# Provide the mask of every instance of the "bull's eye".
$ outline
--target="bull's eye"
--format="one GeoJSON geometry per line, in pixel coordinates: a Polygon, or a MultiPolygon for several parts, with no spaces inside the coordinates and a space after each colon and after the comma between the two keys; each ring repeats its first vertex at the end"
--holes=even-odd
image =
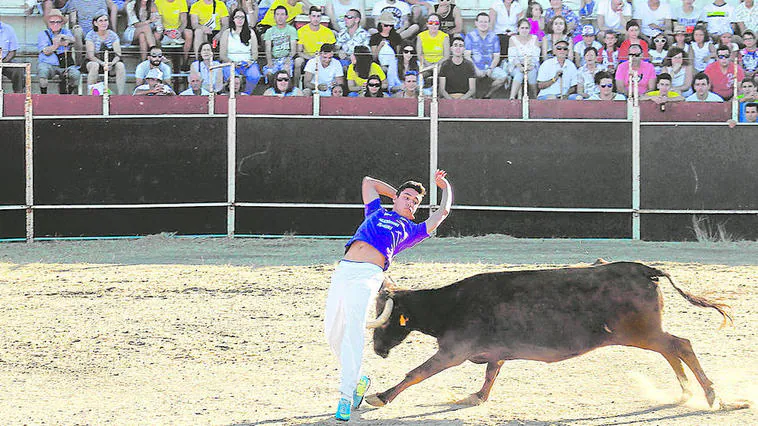
{"type": "Polygon", "coordinates": [[[399,325],[405,327],[406,325],[408,320],[405,316],[401,314],[399,320],[399,325]]]}

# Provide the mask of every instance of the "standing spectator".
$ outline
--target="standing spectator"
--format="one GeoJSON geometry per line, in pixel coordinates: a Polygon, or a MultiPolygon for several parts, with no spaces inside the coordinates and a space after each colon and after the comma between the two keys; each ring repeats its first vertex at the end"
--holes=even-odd
{"type": "MultiPolygon", "coordinates": [[[[695,0],[682,0],[682,5],[672,10],[672,17],[674,26],[679,25],[683,27],[685,33],[692,33],[700,20],[702,15],[702,11],[694,6],[695,0]]],[[[674,32],[676,33],[676,27],[674,32]]]]}
{"type": "Polygon", "coordinates": [[[194,52],[196,57],[198,57],[201,44],[206,41],[211,43],[212,48],[217,49],[221,34],[229,25],[229,14],[225,3],[220,0],[197,0],[190,9],[190,18],[194,32],[194,52]]]}
{"type": "Polygon", "coordinates": [[[739,30],[740,34],[744,35],[746,31],[750,31],[754,33],[758,32],[758,7],[755,7],[755,3],[754,0],[743,0],[735,9],[735,21],[739,30]]]}
{"type": "Polygon", "coordinates": [[[636,71],[638,80],[638,94],[646,93],[654,87],[656,74],[653,65],[646,61],[642,61],[642,50],[639,44],[634,44],[628,47],[629,60],[621,63],[617,68],[615,76],[616,86],[619,92],[626,95],[629,95],[629,80],[631,75],[636,71]]]}
{"type": "Polygon", "coordinates": [[[571,94],[576,93],[577,73],[577,69],[574,63],[568,59],[569,51],[569,43],[565,40],[558,40],[554,48],[555,56],[543,62],[539,68],[537,81],[539,92],[537,99],[541,100],[550,99],[559,99],[566,98],[571,94]]]}
{"type": "Polygon", "coordinates": [[[617,33],[624,31],[628,22],[632,15],[632,5],[624,0],[607,0],[598,2],[596,14],[597,24],[601,36],[609,30],[612,30],[617,33]]]}
{"type": "Polygon", "coordinates": [[[405,75],[403,83],[402,89],[392,96],[394,97],[399,98],[416,98],[419,96],[418,81],[419,73],[416,71],[408,71],[405,75]]]}
{"type": "Polygon", "coordinates": [[[600,92],[599,88],[595,82],[595,77],[597,73],[605,71],[604,68],[596,63],[597,55],[597,50],[593,47],[586,47],[584,54],[584,65],[578,69],[577,78],[577,100],[587,99],[593,95],[598,95],[600,92]]]}
{"type": "Polygon", "coordinates": [[[263,67],[263,72],[268,82],[270,76],[278,71],[283,70],[287,71],[289,76],[293,71],[294,57],[296,53],[297,35],[297,31],[291,26],[287,24],[288,14],[286,7],[282,6],[278,6],[274,12],[274,17],[276,21],[276,25],[269,28],[263,36],[267,61],[267,65],[263,67]]]}
{"type": "Polygon", "coordinates": [[[377,75],[372,75],[368,77],[363,95],[365,97],[380,98],[384,97],[384,93],[382,90],[382,82],[381,78],[377,75]]]}
{"type": "Polygon", "coordinates": [[[271,87],[266,90],[263,94],[265,96],[292,97],[293,96],[303,96],[303,92],[297,87],[293,83],[289,73],[285,70],[279,70],[274,73],[272,80],[271,78],[271,87]]]}
{"type": "Polygon", "coordinates": [[[160,40],[163,34],[163,28],[160,15],[156,6],[152,0],[131,0],[125,5],[128,19],[128,24],[125,30],[122,38],[124,46],[128,46],[136,42],[140,48],[140,56],[143,61],[146,60],[149,46],[156,46],[156,40],[160,40]]]}
{"type": "Polygon", "coordinates": [[[329,28],[321,25],[322,12],[319,6],[312,6],[309,11],[309,23],[299,28],[297,32],[298,42],[297,46],[298,52],[294,64],[294,72],[295,82],[299,81],[303,67],[307,61],[316,56],[323,44],[334,44],[336,41],[334,34],[329,28]]]}
{"type": "Polygon", "coordinates": [[[490,23],[490,27],[494,32],[498,36],[501,48],[501,57],[505,58],[507,54],[508,44],[508,38],[517,32],[517,25],[519,19],[523,18],[524,13],[520,2],[511,0],[493,0],[489,10],[490,23]]]}
{"type": "Polygon", "coordinates": [[[696,71],[700,72],[704,71],[708,64],[712,63],[716,55],[715,49],[711,40],[707,38],[707,32],[705,27],[698,25],[693,32],[693,40],[690,44],[692,50],[693,66],[696,71]]]}
{"type": "MultiPolygon", "coordinates": [[[[71,49],[74,43],[73,34],[67,29],[63,28],[64,16],[58,9],[51,9],[45,17],[48,28],[40,32],[37,38],[37,46],[40,52],[38,58],[38,71],[40,92],[45,95],[48,91],[48,80],[60,75],[59,93],[64,94],[74,93],[75,87],[78,83],[80,76],[79,67],[75,64],[71,49]]],[[[17,83],[10,75],[15,91],[17,83]]],[[[17,68],[3,68],[8,70],[21,71],[17,68]]],[[[5,29],[0,22],[0,33],[5,29]]],[[[5,51],[5,46],[3,42],[3,51],[5,51]]],[[[19,87],[23,87],[22,83],[19,87]]]]}
{"type": "Polygon", "coordinates": [[[464,54],[466,58],[474,63],[477,77],[477,87],[484,88],[484,81],[491,82],[489,93],[485,97],[489,96],[498,88],[505,83],[507,75],[507,71],[502,67],[497,66],[500,61],[500,54],[501,50],[498,36],[489,28],[490,18],[487,13],[481,12],[476,16],[474,24],[476,29],[466,34],[465,41],[465,50],[464,54]]]}
{"type": "Polygon", "coordinates": [[[272,27],[278,25],[275,14],[276,9],[280,7],[285,7],[287,19],[286,23],[290,23],[297,15],[304,14],[306,10],[310,10],[311,4],[306,0],[274,0],[270,5],[268,10],[259,24],[264,33],[269,27],[272,27]]]}
{"type": "Polygon", "coordinates": [[[383,82],[385,90],[387,87],[386,75],[379,64],[373,61],[370,49],[363,46],[356,46],[351,57],[352,63],[348,68],[347,73],[347,78],[348,88],[350,92],[350,96],[357,96],[358,92],[362,91],[365,87],[366,82],[369,76],[374,75],[378,75],[383,82]]]}
{"type": "MultiPolygon", "coordinates": [[[[387,74],[388,86],[390,93],[394,93],[404,88],[405,83],[400,76],[407,76],[407,73],[412,71],[418,74],[420,67],[420,65],[416,51],[413,43],[409,41],[403,41],[400,47],[401,57],[394,68],[390,67],[387,74]]],[[[418,84],[418,76],[416,80],[418,84]]]]}
{"type": "MultiPolygon", "coordinates": [[[[349,66],[350,62],[350,55],[352,55],[354,48],[359,45],[365,46],[369,46],[369,35],[367,31],[359,25],[362,19],[360,10],[355,9],[350,9],[345,13],[343,22],[345,27],[339,33],[336,38],[336,53],[339,60],[343,67],[349,66]]],[[[342,0],[333,0],[337,2],[342,0]]]]}
{"type": "Polygon", "coordinates": [[[93,29],[85,36],[86,54],[87,61],[85,65],[88,74],[87,79],[88,88],[90,88],[98,82],[99,74],[108,66],[108,75],[115,74],[116,82],[117,94],[123,94],[125,90],[125,80],[126,78],[125,67],[121,60],[122,54],[119,38],[117,34],[109,28],[109,19],[107,15],[101,14],[92,20],[93,29]],[[109,62],[106,64],[103,53],[106,49],[109,53],[109,62]]]}
{"type": "Polygon", "coordinates": [[[729,47],[721,45],[716,49],[717,57],[717,61],[708,65],[704,72],[710,78],[713,92],[717,94],[727,101],[733,97],[735,84],[743,79],[745,74],[742,67],[730,60],[731,56],[731,51],[729,47]]]}
{"type": "Polygon", "coordinates": [[[161,40],[161,46],[182,45],[183,55],[180,67],[181,71],[188,72],[190,64],[189,57],[189,53],[193,45],[193,32],[189,27],[188,9],[186,0],[156,0],[156,6],[160,15],[164,30],[163,37],[161,40]]]}
{"type": "MultiPolygon", "coordinates": [[[[236,74],[245,77],[245,93],[248,95],[252,94],[261,77],[261,72],[257,63],[258,55],[258,47],[257,38],[247,20],[247,14],[242,8],[236,8],[232,13],[232,19],[230,22],[229,29],[225,30],[221,37],[219,56],[224,63],[230,62],[234,63],[234,70],[236,74]]],[[[225,68],[225,73],[229,70],[225,68]]]]}
{"type": "Polygon", "coordinates": [[[163,76],[160,70],[154,67],[153,69],[149,70],[145,78],[146,82],[143,84],[136,87],[133,93],[134,96],[172,96],[176,94],[170,86],[163,83],[163,76]]]}
{"type": "Polygon", "coordinates": [[[659,105],[663,105],[667,103],[681,102],[685,100],[679,93],[671,91],[671,76],[665,72],[657,76],[656,85],[657,90],[648,92],[641,96],[639,100],[650,100],[659,105]]]}
{"type": "Polygon", "coordinates": [[[545,19],[549,21],[558,16],[562,16],[565,20],[567,31],[572,40],[576,37],[580,36],[581,32],[580,20],[576,13],[571,9],[563,4],[563,0],[550,0],[550,8],[547,9],[545,13],[545,19]]]}
{"type": "Polygon", "coordinates": [[[672,47],[668,52],[666,60],[664,63],[663,71],[672,76],[672,89],[686,97],[692,94],[693,70],[692,66],[689,62],[688,58],[686,58],[683,50],[677,47],[672,47]]]}
{"type": "Polygon", "coordinates": [[[191,64],[190,72],[200,74],[202,81],[202,87],[209,91],[217,93],[221,92],[223,89],[223,72],[220,68],[211,69],[212,66],[221,64],[214,59],[214,54],[210,43],[206,41],[200,45],[200,58],[191,64]]]}
{"type": "Polygon", "coordinates": [[[147,74],[152,69],[158,69],[162,74],[162,81],[170,81],[172,76],[172,71],[170,66],[163,61],[164,57],[161,47],[157,46],[151,46],[149,49],[148,59],[138,64],[135,70],[135,83],[137,87],[143,84],[147,74]]]}
{"type": "Polygon", "coordinates": [[[529,3],[528,7],[525,14],[530,23],[531,27],[530,34],[537,36],[539,42],[541,42],[545,35],[546,25],[544,15],[544,11],[541,5],[535,1],[529,3]]]}
{"type": "MultiPolygon", "coordinates": [[[[469,99],[473,98],[476,92],[476,76],[474,64],[470,61],[464,58],[465,42],[460,36],[454,36],[451,48],[451,57],[443,61],[440,67],[439,76],[439,92],[440,96],[446,99],[469,99]]],[[[431,14],[430,18],[435,15],[431,14]]]]}
{"type": "Polygon", "coordinates": [[[599,91],[600,92],[589,97],[588,100],[602,100],[606,101],[619,100],[624,100],[627,98],[623,95],[613,91],[614,87],[613,77],[609,72],[602,71],[595,74],[595,83],[599,91]]]}
{"type": "Polygon", "coordinates": [[[434,14],[429,14],[427,22],[427,30],[422,32],[418,35],[416,47],[422,67],[424,68],[437,63],[446,59],[450,56],[450,37],[445,33],[440,30],[440,19],[438,15],[434,14]]]}
{"type": "Polygon", "coordinates": [[[451,36],[451,37],[455,35],[461,35],[463,30],[463,20],[460,9],[456,5],[453,0],[439,0],[439,4],[434,5],[434,11],[440,18],[441,24],[439,29],[451,36]]]}
{"type": "Polygon", "coordinates": [[[565,41],[569,44],[570,51],[573,51],[573,39],[568,34],[568,30],[565,18],[562,16],[556,16],[548,21],[546,36],[542,39],[542,49],[541,47],[543,62],[555,56],[553,50],[558,41],[565,41]]]}
{"type": "Polygon", "coordinates": [[[740,62],[747,76],[753,77],[758,69],[758,51],[756,48],[756,37],[753,31],[749,30],[744,32],[742,36],[745,48],[740,51],[740,62]]]}
{"type": "Polygon", "coordinates": [[[661,74],[663,66],[668,53],[668,41],[664,33],[659,33],[653,37],[652,44],[652,49],[649,50],[650,62],[654,65],[656,74],[661,74]]]}
{"type": "Polygon", "coordinates": [[[627,22],[626,29],[626,39],[624,40],[619,48],[619,62],[623,62],[629,60],[628,53],[629,47],[633,44],[639,45],[642,51],[643,59],[649,59],[648,48],[648,43],[644,40],[640,38],[640,25],[638,21],[633,19],[627,22]]]}
{"type": "Polygon", "coordinates": [[[635,2],[634,18],[639,20],[642,35],[651,40],[658,32],[670,32],[672,28],[671,26],[672,14],[670,6],[667,2],[661,2],[661,0],[652,0],[642,1],[635,2]]]}
{"type": "Polygon", "coordinates": [[[578,68],[584,65],[584,56],[587,47],[595,47],[596,53],[604,46],[596,40],[595,28],[592,25],[588,24],[583,26],[581,30],[582,40],[576,43],[573,48],[573,56],[575,64],[578,68]]]}
{"type": "Polygon", "coordinates": [[[717,41],[717,37],[724,32],[733,33],[732,25],[735,21],[735,12],[733,7],[725,2],[725,0],[716,0],[712,3],[708,4],[703,8],[702,15],[700,20],[706,23],[708,33],[714,41],[717,41]]]}
{"type": "Polygon", "coordinates": [[[397,50],[400,45],[404,40],[394,28],[395,19],[390,11],[384,11],[380,16],[378,22],[378,32],[372,35],[369,40],[369,44],[374,60],[384,67],[388,69],[395,65],[397,60],[396,56],[397,50]]]}
{"type": "Polygon", "coordinates": [[[691,102],[723,102],[723,99],[718,95],[710,91],[711,88],[710,79],[707,74],[701,72],[695,75],[693,85],[694,93],[686,98],[686,101],[691,102]]]}
{"type": "MultiPolygon", "coordinates": [[[[521,98],[522,90],[522,85],[525,79],[530,97],[534,97],[537,92],[537,76],[539,65],[540,48],[536,36],[529,33],[530,27],[527,19],[520,19],[518,25],[518,34],[509,38],[508,60],[511,71],[512,81],[509,99],[514,99],[521,98]]],[[[494,88],[500,80],[499,78],[493,85],[494,88]]],[[[493,90],[487,95],[491,95],[493,90]]]]}
{"type": "Polygon", "coordinates": [[[409,4],[401,0],[379,0],[374,5],[372,11],[372,16],[378,18],[378,22],[387,21],[386,15],[383,13],[388,12],[391,16],[393,21],[392,24],[396,32],[404,39],[409,39],[418,32],[420,28],[418,24],[411,22],[410,17],[411,10],[409,4]]]}
{"type": "Polygon", "coordinates": [[[207,96],[211,94],[202,85],[202,78],[199,73],[195,72],[191,72],[188,78],[188,89],[187,89],[179,94],[181,96],[186,96],[190,95],[199,96],[207,96]]]}
{"type": "Polygon", "coordinates": [[[604,37],[604,45],[598,52],[598,63],[604,66],[607,71],[613,76],[619,63],[619,53],[617,45],[617,35],[615,31],[611,30],[606,30],[604,37]]]}
{"type": "Polygon", "coordinates": [[[343,69],[339,61],[333,58],[334,52],[334,45],[328,43],[321,45],[320,54],[308,61],[305,66],[304,92],[306,96],[310,96],[314,90],[318,90],[321,96],[331,96],[331,87],[337,85],[341,86],[344,85],[344,76],[343,69]],[[318,81],[315,80],[317,75],[318,81]]]}
{"type": "Polygon", "coordinates": [[[89,32],[93,30],[92,23],[96,17],[104,14],[109,17],[111,28],[117,28],[117,15],[118,11],[116,5],[110,0],[67,0],[66,4],[60,9],[63,14],[69,14],[69,24],[75,40],[74,47],[76,52],[83,52],[85,44],[84,39],[89,32]]]}
{"type": "Polygon", "coordinates": [[[363,28],[366,24],[365,19],[362,15],[366,8],[364,0],[327,0],[325,6],[325,11],[330,20],[333,29],[339,33],[349,28],[348,19],[352,19],[358,28],[363,28]],[[347,16],[357,16],[357,18],[346,18],[347,16]],[[359,13],[353,13],[357,11],[359,13]]]}

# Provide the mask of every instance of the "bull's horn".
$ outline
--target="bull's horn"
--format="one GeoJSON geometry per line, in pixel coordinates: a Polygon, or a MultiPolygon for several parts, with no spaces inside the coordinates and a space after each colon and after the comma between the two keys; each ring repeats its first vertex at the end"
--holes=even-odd
{"type": "Polygon", "coordinates": [[[366,329],[374,329],[380,327],[388,321],[392,311],[394,305],[394,301],[389,297],[386,302],[383,310],[381,314],[374,320],[366,324],[366,329]]]}

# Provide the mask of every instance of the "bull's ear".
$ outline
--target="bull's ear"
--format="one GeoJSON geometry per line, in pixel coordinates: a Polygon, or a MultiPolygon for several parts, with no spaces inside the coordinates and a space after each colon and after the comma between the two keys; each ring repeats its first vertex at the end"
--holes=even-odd
{"type": "Polygon", "coordinates": [[[395,282],[389,275],[385,275],[385,277],[382,285],[380,289],[383,290],[391,291],[397,288],[397,286],[395,282]]]}
{"type": "Polygon", "coordinates": [[[403,314],[401,314],[399,318],[399,325],[403,327],[404,327],[408,324],[406,323],[410,320],[403,314]]]}

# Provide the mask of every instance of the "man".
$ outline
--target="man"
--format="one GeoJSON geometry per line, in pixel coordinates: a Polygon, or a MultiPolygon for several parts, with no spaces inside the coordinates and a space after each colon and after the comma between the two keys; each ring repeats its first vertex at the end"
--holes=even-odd
{"type": "Polygon", "coordinates": [[[191,95],[200,96],[208,96],[210,93],[206,89],[202,87],[202,78],[200,74],[196,72],[192,72],[188,78],[188,82],[189,88],[179,94],[179,95],[184,96],[193,96],[191,95]]]}
{"type": "Polygon", "coordinates": [[[292,76],[294,60],[294,56],[296,52],[297,32],[293,27],[287,24],[288,15],[287,8],[281,5],[276,7],[274,12],[275,26],[270,27],[263,36],[267,61],[267,65],[263,67],[262,71],[268,81],[270,76],[281,70],[285,70],[292,76]]]}
{"type": "Polygon", "coordinates": [[[470,61],[464,58],[465,43],[462,37],[458,36],[454,36],[451,46],[451,57],[443,61],[440,67],[439,74],[439,95],[446,99],[469,99],[473,98],[476,92],[476,73],[474,64],[470,61]]]}
{"type": "Polygon", "coordinates": [[[490,90],[485,97],[491,96],[497,88],[505,84],[508,74],[502,67],[498,67],[500,60],[500,44],[498,36],[489,27],[490,19],[489,14],[482,12],[476,16],[475,23],[476,30],[468,32],[465,39],[465,57],[475,65],[475,71],[477,79],[477,87],[483,88],[486,86],[485,81],[490,83],[490,90]]]}
{"type": "Polygon", "coordinates": [[[65,20],[63,14],[57,9],[51,9],[45,19],[48,28],[39,33],[37,39],[37,46],[40,52],[38,58],[38,71],[40,92],[44,94],[48,93],[48,80],[57,76],[60,76],[59,93],[64,94],[74,93],[81,75],[79,68],[75,63],[71,49],[75,40],[73,34],[63,26],[65,20]]]}
{"type": "Polygon", "coordinates": [[[147,83],[136,87],[133,93],[134,96],[169,96],[176,94],[170,86],[163,84],[163,79],[161,71],[157,67],[149,70],[145,78],[147,83]]]}
{"type": "Polygon", "coordinates": [[[754,31],[748,30],[742,34],[742,37],[745,47],[739,52],[741,64],[747,76],[750,77],[754,76],[758,68],[758,49],[756,49],[756,37],[754,31]]]}
{"type": "Polygon", "coordinates": [[[411,39],[420,29],[419,25],[411,22],[410,15],[411,11],[410,6],[406,2],[399,0],[380,0],[373,4],[372,15],[377,23],[383,12],[390,12],[394,18],[394,28],[399,35],[404,39],[411,39]]]}
{"type": "Polygon", "coordinates": [[[741,82],[739,95],[737,97],[738,102],[753,102],[758,101],[758,91],[754,82],[751,78],[745,77],[741,82]]]}
{"type": "Polygon", "coordinates": [[[658,0],[648,0],[646,1],[639,1],[634,3],[634,18],[640,22],[640,27],[642,34],[649,40],[660,32],[668,33],[671,29],[672,12],[669,3],[658,0]]]}
{"type": "Polygon", "coordinates": [[[161,47],[157,46],[152,46],[149,48],[148,59],[138,64],[135,70],[135,85],[138,86],[142,85],[149,70],[154,69],[158,69],[162,74],[162,81],[170,81],[172,74],[172,68],[162,60],[164,58],[161,47]]]}
{"type": "Polygon", "coordinates": [[[724,32],[733,33],[732,25],[735,21],[735,17],[734,8],[723,0],[716,0],[712,3],[704,6],[700,20],[706,22],[709,35],[716,41],[718,41],[718,36],[724,32]]]}
{"type": "Polygon", "coordinates": [[[657,90],[648,92],[641,96],[639,100],[650,100],[659,105],[676,102],[681,102],[685,100],[679,93],[669,90],[671,89],[672,79],[671,75],[667,73],[661,73],[657,78],[656,84],[657,90]]]}
{"type": "Polygon", "coordinates": [[[564,40],[560,40],[555,43],[554,52],[556,56],[543,62],[539,68],[537,82],[539,91],[538,96],[538,100],[567,98],[569,94],[576,93],[577,75],[578,71],[574,63],[567,59],[569,46],[568,42],[564,40]]]}
{"type": "Polygon", "coordinates": [[[94,18],[102,14],[107,14],[109,18],[111,30],[116,31],[117,25],[117,7],[112,0],[68,0],[61,10],[62,14],[69,14],[69,24],[75,40],[74,46],[77,53],[84,54],[84,39],[89,31],[93,29],[92,22],[94,18]]]}
{"type": "MultiPolygon", "coordinates": [[[[2,58],[3,62],[16,62],[15,60],[16,52],[18,48],[18,40],[14,29],[10,25],[0,22],[0,49],[2,49],[2,58]]],[[[2,74],[9,78],[11,80],[14,93],[19,93],[24,91],[24,85],[25,75],[22,68],[8,67],[3,67],[2,74]]]]}
{"type": "Polygon", "coordinates": [[[194,33],[193,37],[194,39],[193,46],[195,58],[199,58],[199,52],[200,45],[204,42],[211,42],[214,49],[217,47],[222,33],[229,27],[229,14],[226,5],[220,0],[197,0],[190,9],[190,18],[194,33]]]}
{"type": "Polygon", "coordinates": [[[340,360],[341,379],[339,388],[340,396],[335,418],[342,421],[349,421],[352,409],[359,406],[370,382],[366,376],[361,377],[361,365],[364,343],[364,336],[368,306],[372,303],[384,280],[384,274],[396,254],[417,244],[429,236],[444,220],[450,214],[452,199],[452,188],[447,180],[445,171],[438,169],[435,173],[435,184],[443,190],[440,208],[429,216],[425,222],[417,224],[412,221],[425,193],[423,185],[417,182],[409,181],[402,184],[397,190],[387,183],[367,176],[362,181],[362,198],[365,205],[365,218],[353,237],[347,242],[345,254],[333,273],[326,303],[324,330],[331,349],[340,360]],[[387,211],[381,207],[381,195],[393,199],[392,211],[387,211]]]}
{"type": "Polygon", "coordinates": [[[352,55],[355,47],[359,45],[369,47],[369,33],[359,25],[362,17],[361,12],[356,9],[350,9],[344,16],[345,28],[339,32],[336,38],[336,45],[337,55],[342,66],[346,67],[350,65],[350,55],[352,55]]]}
{"type": "Polygon", "coordinates": [[[336,85],[344,85],[344,76],[343,69],[339,61],[333,59],[334,46],[328,43],[321,45],[320,54],[308,61],[305,66],[304,93],[309,97],[313,91],[318,90],[321,96],[331,96],[331,92],[330,88],[336,85]],[[316,73],[319,77],[316,83],[316,73]]]}
{"type": "Polygon", "coordinates": [[[287,12],[287,23],[291,22],[298,14],[303,14],[305,10],[309,10],[312,5],[306,0],[274,0],[270,5],[268,10],[259,24],[265,32],[268,28],[277,25],[274,12],[279,6],[284,7],[287,12]]]}
{"type": "Polygon", "coordinates": [[[758,123],[758,103],[752,102],[745,105],[745,118],[740,122],[751,123],[755,124],[758,123]]]}
{"type": "Polygon", "coordinates": [[[327,43],[332,44],[336,42],[334,34],[329,28],[321,25],[322,12],[320,7],[312,6],[309,11],[309,24],[303,26],[297,30],[297,54],[294,64],[295,72],[294,77],[296,82],[300,80],[301,73],[304,65],[310,59],[315,57],[316,53],[320,50],[321,46],[327,43]]]}
{"type": "Polygon", "coordinates": [[[183,0],[156,0],[155,4],[161,17],[164,30],[164,35],[161,41],[161,46],[182,45],[183,53],[183,61],[179,69],[185,72],[189,71],[190,64],[189,57],[190,50],[193,46],[193,32],[189,27],[188,11],[187,2],[183,0]]]}
{"type": "Polygon", "coordinates": [[[755,3],[754,0],[745,0],[735,7],[735,21],[740,32],[740,34],[744,35],[746,31],[758,32],[758,7],[755,7],[755,3]]]}
{"type": "Polygon", "coordinates": [[[640,33],[640,26],[637,20],[631,20],[627,22],[626,31],[626,39],[623,41],[618,49],[618,58],[619,62],[623,62],[629,60],[628,52],[631,45],[636,44],[640,46],[644,59],[649,59],[648,43],[639,37],[640,33]]]}
{"type": "Polygon", "coordinates": [[[731,61],[731,50],[729,46],[719,45],[716,50],[717,56],[717,61],[709,64],[704,71],[710,79],[713,92],[719,95],[726,101],[730,100],[734,94],[734,88],[737,81],[741,81],[745,76],[744,70],[738,65],[731,61]]]}
{"type": "Polygon", "coordinates": [[[723,99],[718,95],[710,91],[711,88],[710,79],[707,74],[701,72],[695,75],[693,85],[694,93],[686,98],[686,101],[691,102],[723,102],[723,99]]]}
{"type": "Polygon", "coordinates": [[[579,68],[585,65],[585,61],[584,56],[587,47],[594,47],[596,51],[600,51],[604,46],[596,40],[595,28],[591,25],[583,25],[581,30],[582,40],[575,44],[573,54],[575,65],[579,68]]]}
{"type": "Polygon", "coordinates": [[[614,84],[612,75],[605,71],[599,71],[595,76],[595,83],[599,89],[599,93],[589,97],[588,100],[604,100],[608,101],[613,100],[624,100],[626,99],[624,95],[616,93],[613,90],[614,84]]]}
{"type": "Polygon", "coordinates": [[[619,92],[628,96],[630,90],[629,85],[630,83],[629,79],[633,72],[637,71],[638,87],[638,95],[647,92],[651,87],[656,76],[654,66],[650,63],[642,60],[642,50],[639,44],[634,44],[629,47],[628,52],[629,60],[621,63],[617,68],[615,76],[616,82],[616,86],[619,92]]]}
{"type": "Polygon", "coordinates": [[[624,31],[627,23],[632,15],[632,8],[631,4],[624,0],[606,0],[598,2],[596,12],[598,29],[601,38],[609,29],[616,33],[624,31]]]}

